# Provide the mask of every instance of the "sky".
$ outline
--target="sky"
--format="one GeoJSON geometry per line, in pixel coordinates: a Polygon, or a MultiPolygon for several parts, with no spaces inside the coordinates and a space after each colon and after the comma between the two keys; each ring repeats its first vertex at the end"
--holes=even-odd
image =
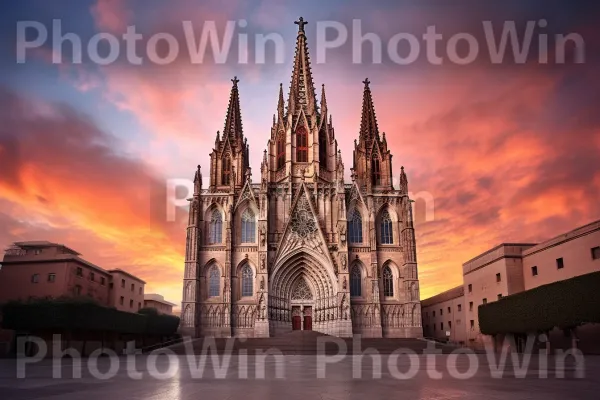
{"type": "MultiPolygon", "coordinates": [[[[394,177],[403,165],[409,178],[409,189],[418,199],[415,212],[418,265],[422,299],[463,283],[461,264],[502,242],[539,242],[600,218],[600,37],[597,23],[600,7],[591,1],[375,1],[340,0],[291,2],[276,0],[193,1],[127,0],[24,0],[0,5],[0,248],[5,249],[14,241],[45,240],[62,243],[80,252],[84,258],[106,269],[123,268],[147,281],[147,293],[160,293],[175,304],[181,301],[187,209],[177,210],[174,222],[166,219],[167,180],[191,178],[200,164],[208,181],[209,157],[217,130],[222,130],[233,76],[238,76],[244,131],[250,145],[250,163],[256,178],[276,108],[279,84],[289,88],[297,27],[293,22],[301,16],[309,22],[306,28],[317,94],[325,83],[328,105],[345,165],[350,167],[354,139],[358,138],[364,77],[370,78],[378,122],[393,155],[394,177]],[[234,27],[232,46],[224,61],[208,51],[201,63],[191,58],[182,21],[190,21],[195,39],[213,22],[222,39],[229,24],[234,27]],[[492,62],[483,21],[490,23],[498,39],[506,23],[513,23],[522,40],[530,23],[532,43],[524,59],[516,60],[509,51],[500,63],[492,62]],[[180,51],[163,65],[153,61],[147,49],[156,34],[175,39],[180,51]],[[100,64],[90,51],[99,34],[116,38],[120,50],[113,62],[100,64]],[[134,51],[143,56],[141,66],[130,61],[121,37],[131,25],[142,37],[134,51]],[[264,63],[259,63],[255,47],[257,35],[274,35],[282,39],[282,52],[267,46],[264,63]],[[434,63],[422,37],[432,25],[442,37],[434,51],[443,62],[434,63]],[[561,64],[556,37],[575,33],[581,38],[584,47],[565,45],[565,62],[561,64]],[[369,33],[382,43],[381,63],[374,57],[372,41],[357,46],[358,38],[369,33]],[[348,38],[341,46],[331,45],[342,26],[348,38]],[[81,48],[59,39],[67,33],[81,42],[81,48]],[[409,62],[414,46],[407,35],[418,38],[419,53],[409,62]],[[35,45],[45,29],[48,39],[35,45]],[[470,60],[474,40],[478,51],[470,60]]],[[[156,56],[164,60],[172,49],[166,39],[156,42],[156,56]]],[[[110,56],[109,38],[97,45],[99,56],[110,56]]]]}

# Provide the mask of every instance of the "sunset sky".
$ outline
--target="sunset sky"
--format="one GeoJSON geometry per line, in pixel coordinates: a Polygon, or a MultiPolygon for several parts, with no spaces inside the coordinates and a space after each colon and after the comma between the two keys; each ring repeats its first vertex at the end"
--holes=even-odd
{"type": "MultiPolygon", "coordinates": [[[[191,179],[199,163],[208,184],[209,158],[217,130],[222,130],[233,75],[238,76],[244,131],[250,145],[250,161],[256,181],[276,108],[279,84],[289,87],[297,26],[292,23],[301,15],[310,23],[306,27],[317,93],[325,83],[328,104],[349,180],[354,138],[358,138],[364,77],[370,78],[380,131],[386,132],[396,178],[404,165],[411,193],[428,192],[434,200],[434,219],[426,221],[423,202],[417,202],[416,229],[421,295],[423,299],[462,283],[461,264],[500,242],[538,242],[600,218],[600,37],[597,23],[600,9],[594,2],[540,1],[308,1],[254,0],[217,1],[101,0],[27,0],[1,5],[0,22],[0,246],[3,250],[14,241],[47,240],[62,243],[82,253],[84,258],[106,269],[123,268],[147,281],[146,292],[163,294],[169,301],[180,303],[187,210],[179,210],[176,221],[166,221],[166,179],[191,179]],[[429,64],[424,54],[412,65],[398,65],[385,56],[381,64],[373,63],[370,44],[363,45],[363,63],[352,63],[352,22],[355,18],[361,20],[363,34],[371,32],[381,37],[384,49],[391,36],[405,31],[420,37],[432,24],[447,37],[466,31],[479,40],[481,56],[469,65],[429,64]],[[53,63],[52,19],[61,19],[63,33],[77,33],[84,45],[99,31],[119,36],[132,24],[146,38],[160,32],[171,33],[180,43],[181,56],[165,66],[146,61],[141,65],[130,65],[123,54],[112,65],[97,65],[84,55],[82,63],[73,64],[71,44],[63,44],[63,63],[53,63]],[[252,38],[257,33],[282,35],[285,45],[284,63],[277,63],[267,50],[266,64],[256,65],[251,45],[248,64],[239,63],[236,38],[228,62],[217,65],[209,55],[201,65],[190,63],[181,22],[191,20],[199,36],[205,21],[215,21],[218,30],[224,31],[226,22],[243,20],[248,24],[239,30],[252,38]],[[513,21],[523,31],[527,21],[546,20],[551,63],[539,64],[537,30],[526,63],[490,63],[481,21],[490,21],[500,30],[504,21],[513,21]],[[317,64],[316,26],[319,21],[336,21],[349,28],[348,44],[327,54],[327,62],[317,64]],[[38,21],[48,29],[49,40],[42,46],[28,51],[25,64],[16,63],[17,21],[38,21]],[[568,51],[566,64],[555,64],[554,35],[576,32],[585,40],[585,63],[576,64],[568,51]]],[[[439,53],[446,55],[442,40],[439,53]]]]}

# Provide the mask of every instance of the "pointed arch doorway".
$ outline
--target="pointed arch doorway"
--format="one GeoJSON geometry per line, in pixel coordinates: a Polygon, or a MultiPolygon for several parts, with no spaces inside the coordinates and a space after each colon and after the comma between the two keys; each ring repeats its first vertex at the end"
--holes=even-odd
{"type": "Polygon", "coordinates": [[[304,330],[308,331],[312,330],[312,313],[314,298],[312,291],[302,275],[295,284],[290,296],[290,301],[292,309],[292,330],[304,330]]]}

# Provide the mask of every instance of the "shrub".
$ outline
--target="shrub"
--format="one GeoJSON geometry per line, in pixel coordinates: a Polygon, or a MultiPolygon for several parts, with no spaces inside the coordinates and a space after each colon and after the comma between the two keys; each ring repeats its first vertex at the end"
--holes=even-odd
{"type": "Polygon", "coordinates": [[[140,314],[147,315],[159,315],[159,313],[157,309],[152,307],[145,307],[138,310],[139,315],[140,314]]]}
{"type": "Polygon", "coordinates": [[[96,303],[72,298],[62,298],[58,299],[35,299],[27,302],[15,301],[5,304],[2,308],[3,315],[2,328],[25,331],[70,331],[74,330],[85,331],[99,331],[129,334],[138,334],[167,336],[175,333],[179,324],[179,318],[174,316],[153,314],[139,314],[120,311],[113,308],[104,307],[96,303]]]}
{"type": "Polygon", "coordinates": [[[505,297],[495,302],[479,306],[478,311],[481,333],[490,335],[499,334],[541,332],[548,331],[556,327],[563,329],[569,328],[588,323],[600,323],[600,271],[553,283],[505,297]]]}

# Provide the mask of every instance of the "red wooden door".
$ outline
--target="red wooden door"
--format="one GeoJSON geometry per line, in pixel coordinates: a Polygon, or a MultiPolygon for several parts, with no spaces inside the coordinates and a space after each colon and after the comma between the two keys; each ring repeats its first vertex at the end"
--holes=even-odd
{"type": "Polygon", "coordinates": [[[303,329],[309,331],[313,330],[312,329],[312,316],[304,316],[304,325],[303,329]]]}
{"type": "Polygon", "coordinates": [[[301,330],[301,326],[302,322],[301,316],[293,316],[292,319],[292,329],[295,330],[301,330]]]}

